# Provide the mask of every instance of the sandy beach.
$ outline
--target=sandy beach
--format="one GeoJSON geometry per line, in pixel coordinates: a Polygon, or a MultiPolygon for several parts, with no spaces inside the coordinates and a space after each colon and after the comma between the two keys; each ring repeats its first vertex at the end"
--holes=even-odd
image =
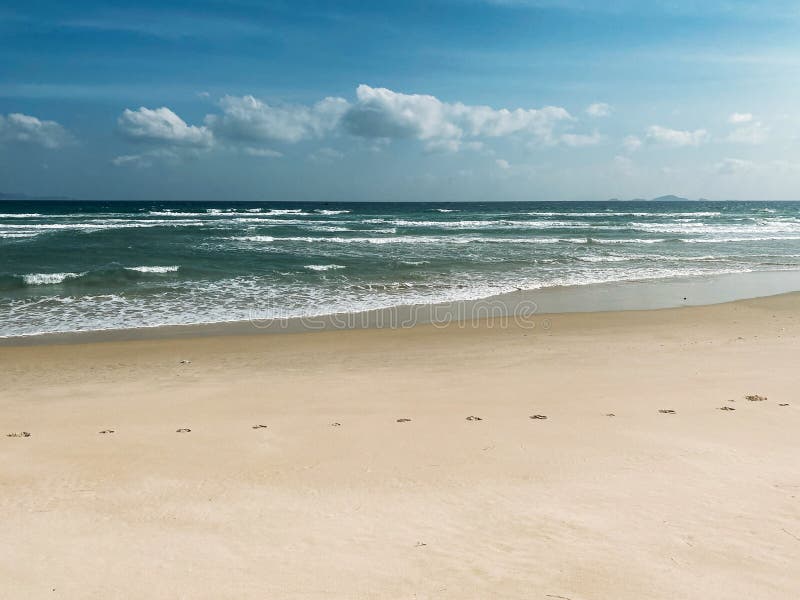
{"type": "Polygon", "coordinates": [[[435,327],[243,336],[236,335],[0,348],[0,598],[394,598],[617,600],[700,598],[797,599],[800,595],[800,474],[798,470],[800,295],[790,294],[718,305],[647,311],[538,315],[528,324],[435,327]]]}

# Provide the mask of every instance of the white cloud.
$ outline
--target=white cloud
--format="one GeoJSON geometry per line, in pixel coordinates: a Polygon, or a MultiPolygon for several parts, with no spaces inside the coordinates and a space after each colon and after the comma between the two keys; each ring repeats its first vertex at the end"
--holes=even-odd
{"type": "Polygon", "coordinates": [[[118,167],[131,166],[139,168],[149,168],[159,161],[170,161],[177,162],[180,158],[176,152],[166,148],[161,148],[138,154],[120,155],[110,160],[113,165],[118,167]]]}
{"type": "Polygon", "coordinates": [[[273,106],[249,95],[244,97],[225,96],[220,102],[223,111],[223,115],[207,115],[206,123],[217,135],[234,140],[275,141],[294,143],[307,139],[321,137],[336,127],[342,115],[348,106],[348,102],[341,98],[328,97],[312,106],[295,105],[273,106]]]}
{"type": "Polygon", "coordinates": [[[735,129],[728,135],[726,139],[731,142],[737,143],[758,144],[764,143],[767,140],[769,129],[760,122],[756,121],[735,129]]]}
{"type": "Polygon", "coordinates": [[[508,170],[510,168],[510,164],[507,160],[501,159],[496,159],[495,162],[498,167],[504,170],[508,170]]]}
{"type": "Polygon", "coordinates": [[[726,158],[714,165],[714,169],[717,173],[725,175],[733,175],[743,173],[750,171],[756,166],[752,161],[730,158],[726,158]]]}
{"type": "Polygon", "coordinates": [[[36,117],[19,113],[12,113],[5,116],[0,115],[0,142],[16,142],[37,145],[50,149],[56,149],[68,144],[73,141],[72,137],[58,122],[47,120],[41,120],[36,117]]]}
{"type": "Polygon", "coordinates": [[[382,88],[374,88],[362,84],[356,89],[357,102],[350,106],[342,118],[343,127],[353,135],[366,138],[415,139],[430,142],[429,147],[441,146],[456,150],[460,148],[459,141],[465,138],[494,137],[503,137],[516,134],[531,136],[541,142],[550,143],[554,140],[553,131],[558,122],[573,119],[565,109],[558,107],[546,107],[539,109],[496,109],[486,106],[446,103],[431,95],[405,94],[382,88]]]}
{"type": "Polygon", "coordinates": [[[753,115],[750,113],[735,113],[730,114],[728,121],[733,124],[738,124],[745,123],[749,122],[753,120],[753,115]]]}
{"type": "Polygon", "coordinates": [[[594,103],[589,105],[586,109],[587,114],[593,117],[608,117],[611,113],[611,106],[606,103],[594,103]]]}
{"type": "Polygon", "coordinates": [[[118,120],[119,127],[123,134],[135,140],[199,148],[212,146],[213,140],[213,134],[206,127],[189,125],[167,107],[152,109],[141,107],[136,110],[125,109],[118,120]]]}
{"type": "Polygon", "coordinates": [[[630,152],[634,152],[640,148],[642,144],[641,138],[633,135],[629,135],[624,138],[622,143],[626,151],[630,152]]]}
{"type": "Polygon", "coordinates": [[[595,145],[602,141],[602,136],[596,131],[591,134],[592,135],[568,133],[561,136],[561,141],[566,145],[572,147],[581,147],[595,145]]]}
{"type": "Polygon", "coordinates": [[[663,127],[657,125],[653,125],[647,129],[647,139],[657,142],[677,146],[696,146],[710,139],[708,133],[705,129],[699,129],[692,131],[677,130],[663,127]]]}
{"type": "Polygon", "coordinates": [[[264,158],[278,158],[283,156],[283,153],[268,148],[264,148],[252,147],[248,146],[243,149],[244,153],[249,156],[264,158]]]}

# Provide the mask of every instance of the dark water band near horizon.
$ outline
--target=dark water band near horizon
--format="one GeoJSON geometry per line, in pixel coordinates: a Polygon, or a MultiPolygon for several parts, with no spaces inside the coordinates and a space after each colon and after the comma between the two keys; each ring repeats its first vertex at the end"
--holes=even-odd
{"type": "Polygon", "coordinates": [[[570,297],[586,285],[649,281],[703,281],[731,274],[771,272],[770,282],[784,272],[785,285],[766,286],[771,290],[790,291],[800,266],[800,202],[679,202],[379,203],[134,202],[0,201],[0,336],[9,337],[48,333],[129,329],[133,328],[295,318],[474,300],[512,292],[569,288],[570,295],[548,295],[547,310],[570,307],[570,297]]]}

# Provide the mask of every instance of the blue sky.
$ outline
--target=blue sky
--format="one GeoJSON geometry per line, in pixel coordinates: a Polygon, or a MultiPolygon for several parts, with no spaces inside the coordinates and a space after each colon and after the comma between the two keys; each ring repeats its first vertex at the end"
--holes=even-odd
{"type": "Polygon", "coordinates": [[[800,11],[794,2],[509,0],[444,0],[425,2],[198,2],[3,2],[0,14],[0,191],[91,198],[296,200],[562,200],[682,194],[690,197],[800,199],[799,105],[800,45],[797,39],[800,11]]]}

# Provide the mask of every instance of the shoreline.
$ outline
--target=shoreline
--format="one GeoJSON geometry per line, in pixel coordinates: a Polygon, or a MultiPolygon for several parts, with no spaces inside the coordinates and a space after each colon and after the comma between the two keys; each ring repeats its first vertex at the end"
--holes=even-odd
{"type": "Polygon", "coordinates": [[[441,327],[491,318],[501,318],[535,322],[557,314],[655,310],[693,306],[704,306],[791,293],[800,291],[800,270],[785,269],[700,276],[607,282],[516,291],[477,299],[417,305],[404,305],[347,313],[338,313],[304,317],[257,319],[211,323],[199,323],[132,328],[47,333],[0,337],[0,347],[32,346],[124,341],[191,338],[213,336],[239,336],[358,329],[405,329],[419,325],[432,324],[441,327]]]}
{"type": "Polygon", "coordinates": [[[475,327],[333,330],[306,335],[233,335],[0,348],[0,463],[0,536],[11,541],[0,549],[0,595],[33,598],[250,598],[502,598],[727,599],[738,597],[795,600],[800,594],[800,580],[792,567],[800,560],[796,431],[800,424],[795,357],[800,353],[800,293],[726,303],[659,310],[554,314],[549,328],[479,321],[475,327]]]}

